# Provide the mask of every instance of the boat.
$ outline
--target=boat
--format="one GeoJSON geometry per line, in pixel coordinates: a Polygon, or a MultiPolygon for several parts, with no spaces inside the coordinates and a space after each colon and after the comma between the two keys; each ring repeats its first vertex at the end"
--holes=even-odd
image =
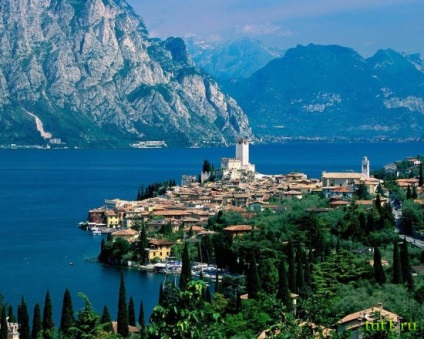
{"type": "Polygon", "coordinates": [[[97,236],[102,234],[102,232],[99,228],[95,227],[94,227],[91,229],[93,236],[97,236]]]}

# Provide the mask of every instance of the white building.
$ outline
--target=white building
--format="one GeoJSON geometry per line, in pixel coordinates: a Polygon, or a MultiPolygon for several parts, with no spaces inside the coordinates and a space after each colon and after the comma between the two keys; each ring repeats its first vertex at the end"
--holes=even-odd
{"type": "MultiPolygon", "coordinates": [[[[8,320],[9,318],[6,319],[7,323],[8,330],[8,334],[7,338],[10,339],[19,339],[19,331],[18,333],[19,328],[19,324],[17,323],[10,323],[8,320]]],[[[0,327],[1,329],[1,324],[0,327]]]]}
{"type": "Polygon", "coordinates": [[[370,176],[370,163],[367,157],[365,155],[362,161],[362,177],[368,179],[370,176]]]}
{"type": "Polygon", "coordinates": [[[217,177],[220,179],[231,179],[229,180],[239,179],[244,176],[248,176],[255,173],[255,165],[249,163],[249,143],[247,139],[241,139],[236,142],[236,158],[221,158],[221,168],[217,172],[217,177]]]}

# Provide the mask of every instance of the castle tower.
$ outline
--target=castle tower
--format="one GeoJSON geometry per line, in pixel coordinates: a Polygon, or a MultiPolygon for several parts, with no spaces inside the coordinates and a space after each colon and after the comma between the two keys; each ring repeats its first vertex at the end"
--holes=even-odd
{"type": "Polygon", "coordinates": [[[362,161],[362,172],[361,172],[363,177],[368,178],[369,178],[370,172],[370,163],[367,157],[365,155],[362,161]]]}
{"type": "Polygon", "coordinates": [[[243,169],[243,166],[246,166],[245,167],[249,165],[249,143],[247,139],[239,139],[236,144],[236,158],[240,159],[241,165],[243,169]]]}

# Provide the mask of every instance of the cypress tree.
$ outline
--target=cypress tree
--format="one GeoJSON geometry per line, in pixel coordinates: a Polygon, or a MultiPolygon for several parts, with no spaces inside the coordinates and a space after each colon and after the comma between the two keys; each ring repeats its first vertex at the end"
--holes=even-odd
{"type": "Polygon", "coordinates": [[[164,285],[161,283],[159,287],[159,294],[158,303],[159,305],[163,305],[164,299],[164,285]]]}
{"type": "Polygon", "coordinates": [[[407,284],[409,290],[413,290],[413,281],[411,269],[409,260],[408,245],[406,239],[404,238],[403,242],[400,248],[400,258],[402,270],[402,278],[403,282],[407,284]]]}
{"type": "Polygon", "coordinates": [[[380,194],[377,194],[375,202],[375,206],[380,213],[381,211],[382,206],[381,203],[380,194]]]}
{"type": "Polygon", "coordinates": [[[296,277],[297,286],[298,292],[298,294],[300,294],[304,292],[304,287],[305,283],[304,278],[304,273],[302,260],[300,255],[298,253],[297,258],[296,277]]]}
{"type": "Polygon", "coordinates": [[[0,339],[8,339],[8,328],[6,312],[6,307],[4,306],[2,307],[1,308],[1,316],[0,327],[1,325],[0,332],[0,339]]]}
{"type": "Polygon", "coordinates": [[[31,337],[31,333],[29,323],[29,317],[28,313],[27,306],[23,297],[22,295],[21,301],[21,305],[20,303],[18,318],[20,325],[19,330],[18,330],[20,334],[19,337],[21,339],[30,339],[31,337]]]}
{"type": "Polygon", "coordinates": [[[297,292],[296,279],[295,260],[294,249],[291,240],[288,244],[287,252],[288,262],[289,267],[288,268],[288,276],[289,288],[292,293],[296,293],[297,292]]]}
{"type": "Polygon", "coordinates": [[[412,187],[412,191],[411,198],[413,199],[417,199],[418,197],[417,189],[416,186],[414,186],[412,187]]]}
{"type": "Polygon", "coordinates": [[[32,339],[38,339],[39,336],[42,332],[41,312],[41,309],[39,304],[37,303],[34,308],[33,318],[32,335],[31,334],[32,339]]]}
{"type": "Polygon", "coordinates": [[[293,305],[292,304],[289,287],[287,274],[284,262],[284,260],[281,260],[279,267],[279,278],[278,283],[277,298],[282,301],[282,302],[288,310],[291,310],[293,305]]]}
{"type": "Polygon", "coordinates": [[[135,308],[134,301],[131,295],[128,306],[128,321],[130,326],[136,326],[136,321],[135,308]]]}
{"type": "Polygon", "coordinates": [[[139,253],[141,265],[146,263],[146,259],[145,250],[148,246],[148,241],[145,226],[143,221],[139,237],[139,253]]]}
{"type": "Polygon", "coordinates": [[[122,272],[121,274],[118,305],[117,326],[117,333],[124,337],[128,337],[129,333],[129,329],[128,328],[129,323],[128,310],[126,300],[126,291],[124,279],[122,272]]]}
{"type": "Polygon", "coordinates": [[[69,334],[69,328],[74,325],[75,322],[73,306],[72,305],[71,295],[68,289],[66,289],[64,293],[62,309],[59,331],[63,333],[65,336],[69,334]]]}
{"type": "Polygon", "coordinates": [[[419,171],[419,186],[422,187],[423,185],[423,165],[421,160],[419,171]]]}
{"type": "Polygon", "coordinates": [[[110,314],[107,306],[105,305],[104,305],[102,314],[101,319],[101,323],[103,326],[103,330],[109,333],[113,333],[113,327],[110,314]]]}
{"type": "Polygon", "coordinates": [[[48,290],[46,293],[44,309],[43,310],[43,318],[42,322],[43,332],[44,338],[53,338],[54,332],[54,327],[52,305],[51,298],[48,290]]]}
{"type": "Polygon", "coordinates": [[[221,291],[222,287],[220,281],[219,283],[219,279],[218,270],[216,270],[215,277],[215,287],[214,292],[217,293],[221,293],[221,291]]]}
{"type": "Polygon", "coordinates": [[[249,299],[256,299],[258,295],[259,289],[259,276],[258,276],[256,260],[255,252],[252,252],[249,268],[247,280],[247,290],[249,299]]]}
{"type": "Polygon", "coordinates": [[[211,291],[210,290],[209,286],[207,286],[205,290],[205,301],[209,303],[211,303],[212,299],[211,291]]]}
{"type": "Polygon", "coordinates": [[[395,284],[399,284],[403,282],[402,275],[402,270],[398,241],[396,240],[392,243],[394,243],[393,256],[393,272],[392,283],[395,284]]]}
{"type": "Polygon", "coordinates": [[[189,257],[188,244],[189,243],[185,242],[182,254],[182,265],[180,277],[179,282],[179,286],[182,291],[186,290],[188,284],[191,280],[192,279],[191,274],[190,262],[189,257]]]}
{"type": "Polygon", "coordinates": [[[410,199],[412,198],[412,194],[410,185],[408,185],[406,195],[406,199],[410,199]]]}
{"type": "Polygon", "coordinates": [[[16,321],[15,317],[13,313],[13,306],[11,305],[9,305],[8,310],[8,322],[11,323],[16,323],[16,321]]]}
{"type": "Polygon", "coordinates": [[[147,339],[148,337],[145,324],[144,313],[144,308],[142,300],[140,302],[140,306],[138,322],[140,327],[140,338],[143,339],[147,339]]]}
{"type": "Polygon", "coordinates": [[[380,251],[378,247],[375,247],[374,250],[374,275],[376,282],[380,284],[380,285],[384,284],[386,280],[384,271],[381,260],[381,255],[380,251]]]}
{"type": "Polygon", "coordinates": [[[7,323],[6,308],[5,306],[1,307],[0,305],[1,309],[1,314],[0,327],[1,325],[0,332],[0,339],[8,339],[8,328],[7,323]]]}
{"type": "Polygon", "coordinates": [[[138,322],[141,328],[143,329],[145,326],[144,311],[144,307],[143,302],[141,299],[140,304],[139,313],[138,322]]]}

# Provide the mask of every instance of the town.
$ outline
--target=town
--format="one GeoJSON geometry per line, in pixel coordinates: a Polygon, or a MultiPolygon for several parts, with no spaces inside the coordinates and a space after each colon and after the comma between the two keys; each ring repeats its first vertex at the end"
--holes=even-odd
{"type": "MultiPolygon", "coordinates": [[[[375,283],[374,291],[385,287],[386,275],[393,276],[386,283],[401,285],[403,295],[420,305],[423,297],[413,296],[423,290],[420,276],[424,271],[424,261],[422,237],[424,208],[422,176],[422,157],[412,157],[386,166],[371,173],[370,160],[365,156],[358,160],[358,172],[323,172],[321,178],[309,178],[303,173],[265,175],[255,172],[255,164],[249,163],[249,140],[241,139],[235,143],[235,158],[222,158],[218,170],[206,159],[200,175],[182,175],[181,186],[171,181],[139,189],[139,200],[129,201],[119,199],[105,200],[104,206],[89,211],[87,221],[79,225],[95,234],[108,233],[108,242],[103,241],[99,260],[112,265],[127,265],[160,273],[182,273],[181,258],[187,244],[190,249],[191,275],[216,284],[214,298],[221,293],[226,298],[223,313],[233,314],[240,311],[235,305],[239,301],[260,299],[261,293],[277,294],[281,302],[281,278],[287,274],[290,303],[282,302],[287,310],[293,309],[297,320],[292,320],[302,332],[308,327],[316,337],[336,337],[335,333],[349,332],[347,337],[367,339],[365,323],[390,321],[394,331],[398,331],[402,320],[415,321],[410,313],[399,315],[392,309],[383,308],[382,292],[369,298],[361,309],[338,305],[340,318],[324,321],[304,316],[316,306],[309,304],[312,300],[319,305],[325,300],[337,304],[335,296],[349,288],[359,294],[366,280],[375,283]],[[252,263],[260,276],[257,288],[252,287],[252,263]],[[281,255],[287,268],[280,268],[281,255]],[[402,257],[402,265],[396,266],[398,256],[402,257]],[[352,311],[345,314],[340,308],[352,311]]],[[[263,338],[282,331],[280,324],[275,329],[267,322],[262,324],[263,338]]],[[[423,324],[418,322],[413,331],[419,331],[423,324]]],[[[250,334],[260,330],[259,326],[251,329],[250,334]]],[[[220,329],[230,336],[232,330],[220,329]]]]}

